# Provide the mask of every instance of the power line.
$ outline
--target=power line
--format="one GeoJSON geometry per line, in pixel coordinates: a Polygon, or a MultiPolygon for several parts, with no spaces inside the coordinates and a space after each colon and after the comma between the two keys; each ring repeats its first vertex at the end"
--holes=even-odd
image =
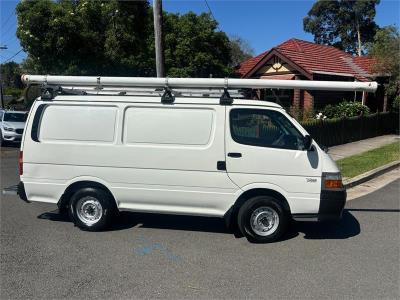
{"type": "Polygon", "coordinates": [[[15,15],[14,14],[13,10],[11,13],[3,24],[2,27],[3,29],[6,24],[7,24],[11,17],[11,16],[15,15]]]}
{"type": "Polygon", "coordinates": [[[6,60],[2,62],[2,64],[6,63],[15,57],[24,50],[22,49],[21,49],[12,56],[6,60]]]}
{"type": "Polygon", "coordinates": [[[209,5],[207,0],[205,0],[205,3],[208,9],[211,16],[216,23],[217,21],[217,28],[222,31],[220,27],[219,28],[219,24],[214,15],[209,5]]]}

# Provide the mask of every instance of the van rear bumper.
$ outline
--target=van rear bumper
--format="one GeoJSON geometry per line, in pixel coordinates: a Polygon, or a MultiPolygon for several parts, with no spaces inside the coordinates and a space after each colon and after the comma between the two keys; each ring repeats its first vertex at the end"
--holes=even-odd
{"type": "Polygon", "coordinates": [[[294,214],[293,219],[300,221],[333,221],[338,220],[341,218],[346,201],[347,195],[346,190],[341,190],[339,191],[322,191],[320,197],[320,202],[319,209],[317,214],[294,214]]]}

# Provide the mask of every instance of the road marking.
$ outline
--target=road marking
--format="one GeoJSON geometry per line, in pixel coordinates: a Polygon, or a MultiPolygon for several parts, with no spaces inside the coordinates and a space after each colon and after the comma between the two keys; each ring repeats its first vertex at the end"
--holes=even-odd
{"type": "Polygon", "coordinates": [[[173,262],[178,262],[182,261],[182,258],[178,255],[175,254],[164,246],[163,244],[153,242],[143,237],[139,237],[138,240],[146,245],[134,249],[134,251],[137,255],[142,256],[148,255],[157,252],[161,253],[163,255],[169,260],[173,262]]]}

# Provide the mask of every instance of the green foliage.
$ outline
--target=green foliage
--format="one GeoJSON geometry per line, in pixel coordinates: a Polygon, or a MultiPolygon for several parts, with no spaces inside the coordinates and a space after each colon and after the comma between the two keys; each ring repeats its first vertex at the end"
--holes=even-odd
{"type": "Polygon", "coordinates": [[[385,89],[389,98],[394,100],[400,98],[400,34],[398,28],[394,26],[388,26],[378,30],[371,45],[370,44],[369,54],[375,59],[375,63],[373,67],[373,73],[380,74],[384,76],[389,76],[389,80],[385,84],[385,89]]]}
{"type": "Polygon", "coordinates": [[[13,87],[6,87],[4,90],[4,94],[12,96],[13,99],[17,99],[21,97],[22,95],[23,89],[21,89],[13,87]]]}
{"type": "Polygon", "coordinates": [[[363,115],[368,115],[370,112],[369,107],[365,106],[358,102],[350,102],[344,101],[336,105],[328,105],[323,109],[322,113],[330,119],[337,118],[341,118],[346,117],[346,118],[358,116],[363,115]]]}
{"type": "Polygon", "coordinates": [[[3,81],[3,86],[6,88],[13,88],[20,89],[24,86],[23,85],[21,81],[21,75],[22,71],[19,65],[15,62],[12,61],[1,65],[0,64],[2,83],[3,81]]]}
{"type": "MultiPolygon", "coordinates": [[[[17,6],[18,25],[17,34],[23,48],[29,54],[23,66],[28,72],[52,74],[77,75],[142,76],[155,76],[155,62],[154,39],[152,10],[147,1],[139,1],[57,0],[37,0],[35,1],[21,1],[17,6]]],[[[217,31],[217,23],[207,14],[197,15],[191,12],[183,15],[164,13],[165,56],[166,74],[170,76],[214,76],[223,77],[232,72],[229,40],[225,33],[217,31]]]]}
{"type": "Polygon", "coordinates": [[[394,100],[392,104],[392,108],[396,111],[399,112],[400,108],[400,96],[397,96],[394,100]]]}
{"type": "Polygon", "coordinates": [[[228,75],[233,71],[229,66],[231,61],[230,56],[230,45],[229,40],[226,34],[220,31],[216,31],[217,27],[217,22],[211,19],[210,15],[205,13],[198,15],[192,12],[183,15],[175,14],[164,14],[164,21],[165,43],[165,63],[167,75],[173,77],[208,77],[211,75],[214,77],[223,77],[228,75]]]}
{"type": "Polygon", "coordinates": [[[149,7],[147,2],[137,1],[77,1],[61,0],[57,2],[49,0],[40,0],[36,1],[22,1],[17,6],[18,25],[17,34],[23,48],[29,54],[25,66],[32,71],[38,73],[49,73],[83,75],[118,75],[123,74],[136,75],[145,73],[147,69],[142,67],[143,57],[147,50],[147,38],[150,29],[148,25],[150,21],[149,7]]]}
{"type": "Polygon", "coordinates": [[[376,11],[375,7],[381,0],[318,0],[313,6],[303,21],[304,30],[314,35],[315,43],[332,45],[337,47],[350,53],[358,53],[359,55],[366,50],[366,45],[373,40],[374,33],[378,27],[374,21],[376,11]],[[357,42],[360,37],[360,43],[357,42]]]}
{"type": "Polygon", "coordinates": [[[254,55],[254,50],[247,41],[238,36],[234,36],[230,37],[230,48],[231,64],[232,68],[237,66],[244,61],[249,59],[253,57],[254,55]]]}

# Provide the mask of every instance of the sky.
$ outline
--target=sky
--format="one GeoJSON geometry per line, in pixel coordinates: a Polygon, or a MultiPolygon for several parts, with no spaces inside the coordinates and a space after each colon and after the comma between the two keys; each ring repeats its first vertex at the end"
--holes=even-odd
{"type": "MultiPolygon", "coordinates": [[[[247,41],[254,50],[256,55],[291,38],[297,38],[313,42],[313,35],[303,32],[303,19],[314,3],[312,0],[260,0],[256,1],[228,0],[163,0],[163,9],[167,11],[182,14],[192,10],[196,13],[209,12],[208,4],[214,17],[219,23],[219,29],[232,36],[239,36],[247,41]]],[[[8,49],[0,51],[0,63],[4,62],[10,59],[15,61],[20,62],[26,57],[26,53],[22,51],[16,33],[16,21],[15,10],[18,0],[0,0],[0,46],[6,45],[8,49]]],[[[376,22],[379,26],[393,25],[400,26],[400,0],[382,0],[377,7],[376,22]]]]}

